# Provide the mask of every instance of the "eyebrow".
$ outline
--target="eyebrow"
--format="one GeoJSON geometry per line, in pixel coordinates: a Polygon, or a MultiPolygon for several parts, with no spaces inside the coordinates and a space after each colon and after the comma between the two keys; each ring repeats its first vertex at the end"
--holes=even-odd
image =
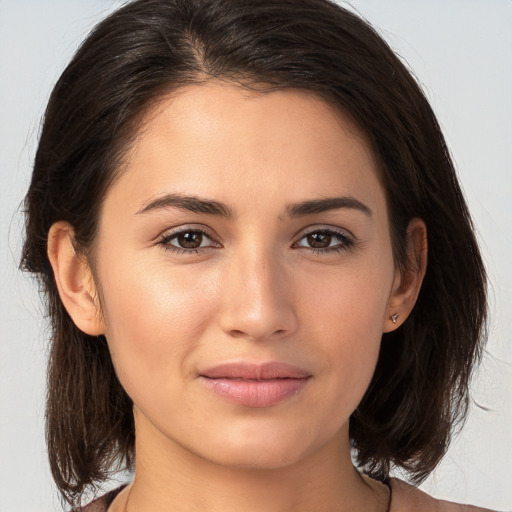
{"type": "Polygon", "coordinates": [[[316,214],[331,210],[340,209],[354,209],[360,211],[369,217],[372,217],[372,210],[362,202],[350,196],[342,196],[340,197],[335,197],[310,200],[304,201],[296,204],[290,205],[286,208],[286,212],[289,217],[294,218],[312,214],[316,214]]]}
{"type": "Polygon", "coordinates": [[[144,205],[141,209],[137,211],[137,215],[150,212],[156,210],[172,207],[187,211],[224,217],[229,218],[233,218],[233,210],[225,204],[212,200],[203,199],[196,196],[183,195],[179,194],[168,194],[144,205]]]}
{"type": "MultiPolygon", "coordinates": [[[[137,211],[136,215],[147,213],[155,210],[168,208],[172,207],[191,212],[196,213],[213,215],[228,218],[233,218],[234,214],[233,209],[226,204],[213,200],[206,199],[195,196],[176,194],[167,194],[144,205],[137,211]]],[[[296,218],[308,215],[315,214],[337,209],[352,209],[360,211],[369,217],[373,216],[370,208],[360,201],[350,196],[342,196],[340,197],[333,197],[310,200],[288,205],[285,210],[288,217],[292,218],[296,218]]]]}

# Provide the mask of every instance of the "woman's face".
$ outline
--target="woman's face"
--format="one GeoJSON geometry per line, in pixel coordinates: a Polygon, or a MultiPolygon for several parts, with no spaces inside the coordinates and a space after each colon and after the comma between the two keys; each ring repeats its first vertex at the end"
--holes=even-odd
{"type": "Polygon", "coordinates": [[[385,194],[370,147],[351,124],[322,101],[305,92],[291,90],[260,94],[227,83],[185,87],[156,107],[130,152],[126,168],[107,194],[103,207],[95,252],[95,280],[101,293],[104,330],[119,379],[135,404],[137,435],[223,465],[242,467],[281,467],[328,447],[348,444],[348,420],[369,385],[377,360],[382,332],[389,327],[390,299],[399,282],[392,255],[385,194]]]}

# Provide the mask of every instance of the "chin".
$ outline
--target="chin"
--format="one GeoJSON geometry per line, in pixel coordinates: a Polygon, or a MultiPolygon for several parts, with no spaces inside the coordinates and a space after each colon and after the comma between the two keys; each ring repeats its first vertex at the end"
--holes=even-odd
{"type": "Polygon", "coordinates": [[[212,462],[222,466],[229,467],[240,470],[274,470],[290,466],[301,460],[303,454],[297,451],[297,446],[293,449],[283,449],[283,447],[275,447],[267,445],[264,446],[252,447],[239,450],[225,450],[223,454],[213,458],[212,462]]]}
{"type": "Polygon", "coordinates": [[[246,429],[236,432],[224,432],[220,438],[216,439],[205,440],[208,445],[203,456],[212,462],[227,467],[251,470],[269,470],[282,468],[296,463],[321,448],[323,444],[314,439],[309,439],[305,432],[301,431],[292,432],[287,429],[270,428],[266,429],[261,426],[255,429],[246,429]]]}

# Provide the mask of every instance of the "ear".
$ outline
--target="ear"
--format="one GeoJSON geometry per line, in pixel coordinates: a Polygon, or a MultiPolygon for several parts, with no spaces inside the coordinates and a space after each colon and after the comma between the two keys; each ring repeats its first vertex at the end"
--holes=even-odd
{"type": "Polygon", "coordinates": [[[104,333],[104,327],[93,277],[85,257],[77,253],[75,249],[73,228],[68,222],[60,221],[52,225],[49,232],[47,249],[48,255],[53,271],[60,297],[67,311],[78,328],[89,335],[96,336],[104,333]]]}
{"type": "Polygon", "coordinates": [[[407,229],[406,239],[407,249],[407,267],[402,271],[397,269],[391,294],[388,303],[387,313],[384,319],[383,332],[391,332],[400,326],[406,319],[412,310],[415,304],[426,272],[428,247],[427,238],[427,230],[424,221],[418,218],[414,218],[410,222],[407,229]]]}

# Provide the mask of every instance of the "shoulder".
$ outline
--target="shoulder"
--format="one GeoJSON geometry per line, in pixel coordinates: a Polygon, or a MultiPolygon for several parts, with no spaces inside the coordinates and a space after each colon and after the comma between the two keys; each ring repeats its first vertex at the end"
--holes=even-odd
{"type": "Polygon", "coordinates": [[[96,499],[87,505],[83,507],[79,507],[71,512],[107,512],[108,508],[115,498],[127,485],[124,485],[96,499]]]}
{"type": "Polygon", "coordinates": [[[474,506],[457,504],[442,500],[438,500],[409,484],[401,480],[394,478],[390,480],[390,485],[392,492],[389,512],[409,512],[413,511],[418,512],[493,512],[488,509],[479,508],[474,506]]]}

